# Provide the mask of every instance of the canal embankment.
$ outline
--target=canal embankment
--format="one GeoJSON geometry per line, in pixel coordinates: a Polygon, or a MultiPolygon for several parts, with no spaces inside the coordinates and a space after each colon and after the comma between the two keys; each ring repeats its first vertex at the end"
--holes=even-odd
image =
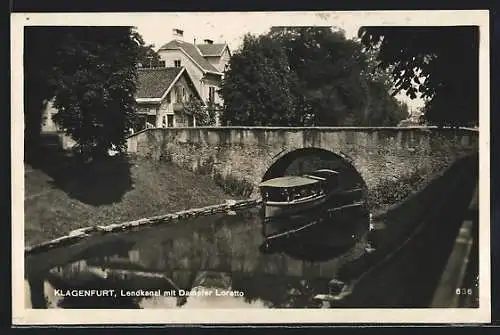
{"type": "Polygon", "coordinates": [[[198,175],[165,162],[159,162],[127,156],[113,156],[103,161],[80,165],[67,156],[50,153],[45,155],[36,162],[24,165],[25,173],[24,230],[25,246],[30,247],[63,236],[76,229],[98,225],[109,225],[191,209],[224,203],[226,199],[240,199],[235,196],[230,196],[208,176],[198,175]]]}
{"type": "Polygon", "coordinates": [[[430,305],[444,272],[472,198],[478,179],[478,163],[477,156],[471,156],[459,161],[443,173],[441,177],[433,182],[424,190],[416,194],[378,219],[383,221],[382,229],[374,230],[369,237],[376,252],[367,254],[356,261],[346,265],[340,272],[338,279],[350,285],[351,294],[334,305],[341,307],[426,307],[430,305]]]}

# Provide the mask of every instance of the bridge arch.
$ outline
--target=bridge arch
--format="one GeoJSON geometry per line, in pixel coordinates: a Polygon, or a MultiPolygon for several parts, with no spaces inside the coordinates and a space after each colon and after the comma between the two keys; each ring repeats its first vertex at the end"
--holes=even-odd
{"type": "MultiPolygon", "coordinates": [[[[274,156],[263,176],[261,181],[288,175],[299,175],[311,172],[318,169],[331,169],[339,172],[340,195],[335,196],[330,208],[340,208],[347,205],[347,209],[334,219],[326,219],[334,224],[321,226],[316,232],[302,233],[298,239],[273,240],[270,244],[267,242],[263,244],[263,251],[267,248],[272,251],[276,248],[294,258],[317,258],[321,255],[341,254],[358,243],[362,245],[365,241],[366,233],[369,229],[371,206],[368,197],[368,189],[364,179],[353,164],[350,158],[341,152],[337,153],[325,148],[313,147],[297,147],[286,149],[274,156]],[[352,210],[348,206],[361,201],[362,206],[352,210]]],[[[263,235],[268,236],[263,227],[263,235]]]]}
{"type": "Polygon", "coordinates": [[[325,168],[331,169],[341,172],[340,184],[343,189],[347,189],[357,187],[366,188],[367,186],[363,178],[356,168],[351,162],[350,158],[341,153],[338,154],[332,151],[323,148],[313,147],[305,147],[301,148],[292,148],[286,149],[275,156],[262,177],[262,181],[286,175],[301,174],[311,172],[316,169],[325,168]]]}

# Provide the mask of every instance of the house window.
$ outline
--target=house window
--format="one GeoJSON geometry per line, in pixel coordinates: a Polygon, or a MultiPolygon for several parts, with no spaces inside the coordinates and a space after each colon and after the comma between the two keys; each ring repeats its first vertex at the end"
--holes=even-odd
{"type": "Polygon", "coordinates": [[[168,114],[167,117],[167,127],[173,127],[173,121],[174,115],[168,114]]]}
{"type": "Polygon", "coordinates": [[[181,67],[181,60],[174,60],[174,66],[177,67],[181,67]]]}
{"type": "Polygon", "coordinates": [[[214,103],[215,99],[215,87],[211,86],[209,88],[209,101],[210,103],[214,103]]]}
{"type": "Polygon", "coordinates": [[[181,88],[177,86],[177,87],[174,88],[176,97],[176,102],[179,103],[183,102],[183,98],[181,88]]]}
{"type": "Polygon", "coordinates": [[[147,115],[147,120],[146,118],[147,125],[146,123],[146,128],[152,128],[156,127],[156,116],[154,115],[147,115]]]}

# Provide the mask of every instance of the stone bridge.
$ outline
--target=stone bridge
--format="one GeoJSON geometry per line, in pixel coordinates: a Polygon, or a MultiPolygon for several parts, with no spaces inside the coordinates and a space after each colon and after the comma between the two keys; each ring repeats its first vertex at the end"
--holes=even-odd
{"type": "Polygon", "coordinates": [[[464,128],[454,129],[449,128],[415,127],[404,128],[398,127],[371,128],[361,127],[302,127],[298,128],[268,127],[197,127],[193,128],[172,128],[148,129],[128,137],[128,152],[157,160],[165,160],[195,172],[212,175],[218,183],[229,189],[243,185],[244,196],[257,195],[257,184],[263,180],[289,173],[303,172],[314,168],[323,167],[335,168],[344,171],[349,185],[363,183],[370,190],[387,185],[387,181],[395,182],[417,176],[422,181],[428,180],[463,156],[478,152],[478,130],[464,128]]]}

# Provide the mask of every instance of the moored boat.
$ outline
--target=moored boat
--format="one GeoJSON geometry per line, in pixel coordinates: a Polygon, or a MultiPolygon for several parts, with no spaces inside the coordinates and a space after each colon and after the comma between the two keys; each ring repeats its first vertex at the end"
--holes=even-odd
{"type": "Polygon", "coordinates": [[[286,176],[270,179],[263,182],[259,185],[263,202],[265,213],[265,218],[274,218],[285,217],[309,210],[325,203],[335,192],[339,185],[338,180],[338,172],[326,169],[321,169],[310,173],[299,176],[286,176]]]}

